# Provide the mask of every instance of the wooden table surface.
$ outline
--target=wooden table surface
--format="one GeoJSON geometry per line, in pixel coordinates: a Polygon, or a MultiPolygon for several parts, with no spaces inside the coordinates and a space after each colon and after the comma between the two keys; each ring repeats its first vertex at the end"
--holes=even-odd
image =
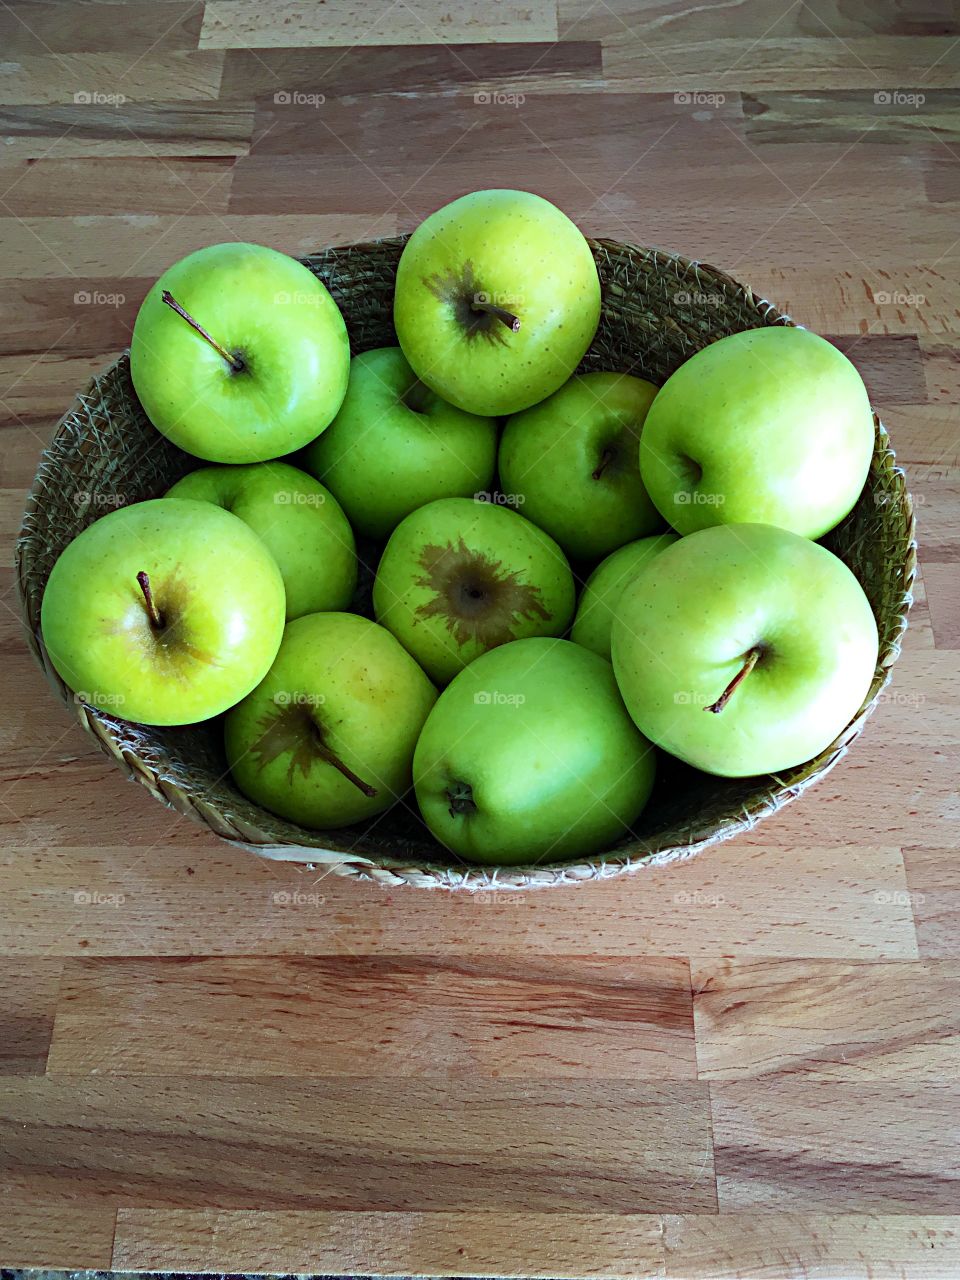
{"type": "Polygon", "coordinates": [[[589,232],[675,249],[728,269],[817,331],[840,337],[864,375],[909,475],[919,514],[922,576],[896,680],[848,758],[812,792],[747,835],[677,867],[572,889],[469,897],[352,883],[232,850],[128,785],[57,704],[24,648],[10,569],[4,569],[0,803],[0,1263],[125,1268],[698,1276],[956,1276],[960,1271],[960,870],[957,863],[960,636],[960,289],[960,13],[952,0],[759,0],[698,4],[667,0],[531,0],[139,0],[129,3],[0,4],[0,390],[3,535],[10,550],[39,453],[76,388],[127,343],[136,308],[153,277],[188,249],[238,237],[297,252],[404,230],[451,197],[484,186],[525,186],[559,202],[589,232]]]}

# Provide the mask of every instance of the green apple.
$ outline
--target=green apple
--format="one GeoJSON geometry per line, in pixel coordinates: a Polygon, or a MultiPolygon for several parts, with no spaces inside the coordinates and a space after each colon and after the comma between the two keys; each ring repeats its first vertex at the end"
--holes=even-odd
{"type": "Polygon", "coordinates": [[[574,377],[546,400],[508,419],[499,448],[499,470],[502,491],[516,496],[525,516],[552,535],[570,557],[594,561],[627,542],[662,527],[662,518],[646,492],[639,472],[638,451],[641,428],[658,389],[653,384],[626,374],[594,373],[574,377]]]}
{"type": "Polygon", "coordinates": [[[453,680],[427,718],[414,756],[414,781],[422,815],[438,841],[468,861],[507,864],[557,860],[596,853],[621,836],[640,814],[653,786],[656,753],[628,717],[608,662],[567,640],[528,638],[507,644],[477,659],[453,680]]]}
{"type": "Polygon", "coordinates": [[[207,502],[161,498],[114,510],[83,531],[68,545],[54,565],[42,601],[41,622],[44,645],[57,672],[82,701],[128,720],[154,725],[183,725],[214,717],[246,696],[262,679],[276,655],[283,631],[285,606],[283,581],[274,560],[260,539],[239,518],[207,502]]]}
{"type": "Polygon", "coordinates": [[[874,676],[878,650],[877,628],[869,602],[852,571],[826,549],[801,536],[771,525],[720,525],[692,534],[651,558],[623,594],[613,626],[612,661],[624,700],[638,727],[659,746],[704,771],[729,778],[779,772],[811,759],[831,744],[862,707],[874,676]]]}
{"type": "Polygon", "coordinates": [[[205,467],[189,474],[171,487],[166,496],[212,502],[239,517],[260,536],[280,568],[286,592],[286,615],[288,620],[310,613],[346,609],[352,598],[357,584],[357,563],[353,532],[339,504],[330,492],[311,476],[285,463],[275,461],[249,465],[205,467]]]}
{"type": "Polygon", "coordinates": [[[575,224],[555,206],[533,193],[510,190],[487,190],[465,195],[430,215],[413,233],[403,251],[398,267],[393,316],[399,343],[417,376],[447,401],[473,414],[493,416],[515,413],[547,397],[569,378],[586,352],[598,327],[601,299],[599,278],[590,246],[575,224]]]}
{"type": "Polygon", "coordinates": [[[412,756],[420,730],[437,696],[427,677],[392,635],[374,622],[353,614],[332,612],[298,618],[287,625],[276,659],[263,682],[225,717],[225,749],[235,783],[253,802],[303,827],[336,828],[381,814],[410,788],[412,756]]]}
{"type": "Polygon", "coordinates": [[[150,289],[137,315],[131,342],[130,370],[134,388],[152,424],[179,447],[204,460],[223,463],[250,463],[277,457],[306,445],[329,425],[343,401],[349,373],[349,343],[343,318],[328,291],[305,266],[285,254],[257,244],[225,243],[198,250],[170,267],[150,289]]]}
{"type": "Polygon", "coordinates": [[[492,489],[496,462],[497,425],[493,419],[478,417],[449,405],[415,377],[400,348],[383,348],[366,352],[353,358],[347,395],[335,420],[307,451],[305,464],[338,498],[359,534],[384,540],[405,515],[436,498],[454,496],[469,496],[492,489]]]}
{"type": "Polygon", "coordinates": [[[866,389],[854,365],[826,340],[802,328],[778,325],[737,333],[707,346],[682,365],[662,387],[649,411],[640,443],[640,470],[648,492],[668,522],[683,534],[722,523],[770,523],[816,540],[850,512],[865,485],[874,446],[874,425],[866,389]]]}
{"type": "Polygon", "coordinates": [[[677,534],[665,533],[631,542],[613,552],[591,573],[581,593],[570,639],[610,661],[612,626],[624,591],[649,559],[677,541],[677,534]]]}
{"type": "Polygon", "coordinates": [[[558,636],[566,630],[574,612],[575,588],[569,564],[553,538],[508,508],[460,498],[435,500],[407,516],[391,535],[380,562],[372,593],[376,618],[393,633],[435,681],[443,684],[484,651],[525,636],[558,636]]]}

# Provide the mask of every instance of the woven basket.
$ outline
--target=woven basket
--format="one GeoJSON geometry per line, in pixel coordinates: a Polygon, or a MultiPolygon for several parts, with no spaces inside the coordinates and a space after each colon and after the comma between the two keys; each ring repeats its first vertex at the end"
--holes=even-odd
{"type": "MultiPolygon", "coordinates": [[[[224,761],[219,723],[169,729],[133,725],[85,705],[60,681],[45,652],[39,626],[41,599],[51,567],[68,542],[112,506],[157,497],[197,463],[156,432],[145,416],[130,382],[127,353],[92,381],[59,424],[51,447],[43,454],[26,510],[17,550],[18,587],[32,648],[54,688],[84,727],[125,772],[171,808],[203,824],[228,841],[273,858],[307,862],[388,885],[518,889],[606,877],[683,858],[746,829],[793,798],[830,769],[847,750],[889,679],[906,623],[916,562],[912,503],[879,418],[874,456],[866,488],[853,512],[824,542],[848,564],[865,589],[877,618],[880,640],[878,667],[865,705],[829,748],[812,761],[779,775],[730,780],[706,776],[663,756],[658,786],[635,830],[615,846],[585,862],[505,868],[462,866],[433,840],[420,819],[411,797],[363,827],[312,833],[257,808],[232,786],[224,761]]],[[[581,370],[627,371],[659,384],[696,350],[727,334],[771,324],[792,324],[789,318],[717,269],[655,250],[604,240],[591,241],[603,288],[602,323],[581,370]]],[[[396,342],[391,317],[396,267],[405,237],[325,251],[304,261],[328,287],[344,313],[354,353],[396,342]]],[[[362,557],[375,567],[377,549],[362,557]]]]}

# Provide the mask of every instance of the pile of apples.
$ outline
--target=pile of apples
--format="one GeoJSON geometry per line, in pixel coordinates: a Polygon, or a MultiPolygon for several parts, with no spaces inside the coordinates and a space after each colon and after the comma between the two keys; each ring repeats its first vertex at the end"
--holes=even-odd
{"type": "Polygon", "coordinates": [[[825,339],[790,325],[759,328],[714,341],[682,365],[661,388],[617,370],[574,375],[600,323],[601,287],[589,243],[564,213],[534,194],[496,189],[467,195],[434,213],[411,235],[398,264],[393,317],[399,345],[351,355],[345,323],[331,295],[304,265],[267,247],[230,243],[199,250],[170,268],[150,290],[137,316],[130,352],[131,378],[148,417],[163,435],[204,463],[158,498],[115,509],[82,531],[55,563],[41,608],[44,644],[62,680],[90,705],[146,725],[184,725],[222,716],[226,758],[237,788],[260,806],[308,829],[368,822],[414,792],[427,827],[456,856],[486,863],[530,863],[593,854],[624,835],[638,819],[653,789],[657,748],[709,773],[732,777],[780,772],[826,748],[863,705],[876,667],[878,640],[872,609],[852,572],[816,541],[851,511],[866,481],[875,438],[868,397],[855,367],[825,339]],[[372,607],[358,584],[356,535],[374,574],[372,607]]]}

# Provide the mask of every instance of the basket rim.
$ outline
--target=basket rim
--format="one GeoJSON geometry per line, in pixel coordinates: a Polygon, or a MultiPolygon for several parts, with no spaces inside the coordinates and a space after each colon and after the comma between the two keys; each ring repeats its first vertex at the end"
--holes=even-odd
{"type": "MultiPolygon", "coordinates": [[[[410,858],[375,857],[294,843],[283,843],[183,789],[182,782],[155,769],[119,742],[114,718],[79,701],[55,671],[46,652],[40,627],[40,599],[28,582],[33,556],[32,524],[42,508],[42,495],[57,472],[55,446],[65,433],[69,420],[96,391],[100,380],[114,373],[129,358],[126,350],[91,377],[59,419],[49,445],[42,452],[25,505],[14,557],[17,591],[29,647],[59,697],[74,713],[79,723],[132,779],[139,782],[167,807],[207,827],[226,842],[273,860],[295,862],[341,875],[374,880],[384,886],[409,885],[473,891],[494,890],[516,891],[609,878],[688,859],[709,847],[753,828],[759,821],[796,798],[841,761],[875,707],[892,674],[908,624],[917,559],[916,525],[912,498],[881,419],[873,412],[876,434],[873,462],[880,460],[892,480],[893,499],[906,528],[900,597],[895,614],[891,614],[892,635],[880,652],[871,688],[859,711],[829,746],[805,766],[790,785],[781,784],[762,801],[698,839],[635,855],[623,850],[597,854],[587,859],[522,866],[461,863],[452,852],[450,867],[410,858]]],[[[587,237],[594,254],[633,255],[717,287],[755,311],[762,324],[799,325],[769,301],[721,269],[680,254],[627,241],[587,237]]],[[[308,267],[336,261],[337,253],[402,248],[408,234],[331,247],[299,259],[308,267]]]]}

